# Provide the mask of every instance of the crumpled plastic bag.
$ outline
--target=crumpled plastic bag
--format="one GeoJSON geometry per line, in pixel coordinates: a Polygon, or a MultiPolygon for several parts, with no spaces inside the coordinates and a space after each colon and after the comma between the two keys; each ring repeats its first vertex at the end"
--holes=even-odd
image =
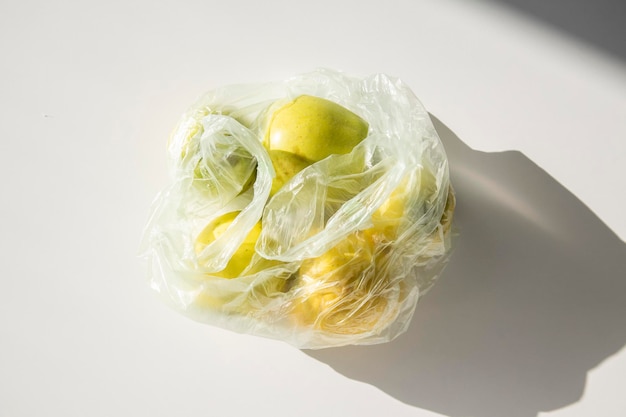
{"type": "Polygon", "coordinates": [[[143,255],[148,259],[151,285],[172,307],[195,320],[239,332],[283,340],[300,348],[321,348],[351,344],[365,345],[390,341],[407,329],[419,297],[429,289],[445,266],[451,247],[450,230],[455,203],[445,152],[427,112],[405,83],[382,74],[357,79],[331,70],[318,70],[280,82],[222,87],[205,95],[182,116],[167,145],[172,181],[157,197],[142,241],[143,255]],[[275,170],[263,140],[276,104],[304,95],[325,98],[346,108],[368,122],[367,136],[349,153],[335,154],[306,166],[270,196],[275,170]],[[210,239],[203,237],[209,228],[210,239]]]}

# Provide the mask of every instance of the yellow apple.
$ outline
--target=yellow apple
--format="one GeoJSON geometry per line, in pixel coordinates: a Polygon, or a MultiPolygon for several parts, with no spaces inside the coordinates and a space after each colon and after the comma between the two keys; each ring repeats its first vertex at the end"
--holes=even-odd
{"type": "Polygon", "coordinates": [[[268,150],[289,152],[298,156],[303,159],[314,162],[319,161],[332,154],[344,154],[348,153],[367,136],[369,127],[366,121],[351,111],[334,102],[322,98],[306,95],[302,95],[272,112],[264,139],[264,145],[268,150]]]}
{"type": "Polygon", "coordinates": [[[283,295],[287,283],[292,274],[287,268],[275,268],[279,263],[275,261],[260,259],[256,262],[258,258],[254,256],[249,275],[229,279],[217,278],[205,281],[193,300],[193,307],[201,309],[216,310],[216,309],[231,313],[254,315],[267,309],[272,299],[283,295]]]}
{"type": "MultiPolygon", "coordinates": [[[[246,191],[256,180],[256,162],[250,153],[241,147],[235,147],[231,144],[217,142],[214,146],[215,160],[206,161],[201,157],[194,160],[193,175],[194,185],[208,193],[209,198],[213,199],[223,197],[224,191],[229,195],[236,194],[246,191]],[[229,181],[224,180],[224,170],[228,171],[229,181]]],[[[170,138],[170,145],[174,141],[179,147],[181,161],[200,152],[200,137],[204,131],[202,119],[209,114],[230,115],[233,111],[232,109],[224,108],[218,110],[207,107],[200,107],[190,112],[187,118],[180,122],[170,138]]],[[[230,133],[224,131],[224,136],[228,137],[230,133]]]]}
{"type": "Polygon", "coordinates": [[[220,158],[220,153],[227,156],[220,161],[199,159],[197,164],[194,169],[193,176],[194,185],[205,191],[210,199],[219,199],[229,196],[237,195],[247,190],[253,185],[257,178],[256,167],[256,161],[251,155],[242,149],[238,149],[238,154],[228,153],[232,150],[218,145],[215,150],[215,158],[220,158]]]}
{"type": "Polygon", "coordinates": [[[169,138],[168,147],[174,142],[180,147],[180,158],[183,159],[190,153],[194,152],[192,144],[194,138],[199,137],[204,132],[204,128],[202,124],[202,119],[210,114],[229,116],[241,123],[245,125],[240,117],[235,117],[235,109],[223,106],[217,107],[201,106],[189,111],[176,127],[169,138]]]}
{"type": "Polygon", "coordinates": [[[198,108],[193,110],[187,118],[181,121],[172,134],[169,141],[168,146],[171,145],[175,138],[180,138],[175,142],[180,143],[180,156],[182,160],[190,153],[191,149],[190,149],[192,141],[195,137],[203,133],[204,129],[201,123],[202,118],[213,112],[208,108],[198,108]]]}
{"type": "Polygon", "coordinates": [[[397,236],[403,224],[414,221],[415,213],[411,213],[411,205],[415,203],[418,198],[428,201],[432,200],[437,191],[436,182],[436,178],[429,170],[421,169],[418,175],[408,176],[394,189],[387,200],[373,213],[372,218],[373,227],[372,232],[378,235],[377,237],[385,241],[393,241],[397,236]]]}
{"type": "Polygon", "coordinates": [[[383,328],[394,316],[393,312],[388,311],[389,302],[388,295],[391,284],[383,261],[384,252],[377,252],[374,243],[368,235],[361,232],[357,232],[350,235],[334,247],[319,257],[306,260],[302,263],[294,288],[293,314],[296,322],[301,325],[336,334],[360,334],[383,328]]]}
{"type": "MultiPolygon", "coordinates": [[[[194,301],[195,307],[203,309],[221,309],[228,312],[244,314],[252,314],[263,309],[267,300],[283,293],[287,282],[292,274],[288,268],[280,268],[281,262],[265,259],[255,254],[255,244],[261,232],[261,222],[257,222],[229,261],[224,269],[210,274],[219,280],[210,280],[203,283],[205,288],[196,295],[194,301]],[[222,278],[232,281],[226,284],[219,281],[222,278]],[[246,274],[242,275],[245,270],[246,274]]],[[[195,253],[200,254],[206,246],[221,236],[241,212],[235,211],[220,216],[208,224],[197,237],[195,243],[195,253]]]]}
{"type": "MultiPolygon", "coordinates": [[[[211,274],[216,276],[230,279],[238,277],[250,264],[255,252],[255,244],[261,232],[261,222],[257,222],[247,235],[245,239],[229,261],[223,270],[211,274]]],[[[221,236],[228,228],[239,214],[239,211],[234,211],[220,216],[209,223],[196,238],[195,247],[195,253],[200,254],[206,246],[221,236]]]]}
{"type": "Polygon", "coordinates": [[[311,162],[291,153],[279,150],[269,150],[268,152],[274,168],[276,176],[273,180],[270,195],[274,195],[279,189],[283,187],[286,182],[299,172],[311,164],[311,162]]]}

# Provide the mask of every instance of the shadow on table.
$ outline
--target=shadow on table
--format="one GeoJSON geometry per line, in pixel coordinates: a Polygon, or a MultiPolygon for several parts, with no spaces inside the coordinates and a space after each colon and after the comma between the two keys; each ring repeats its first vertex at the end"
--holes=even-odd
{"type": "Polygon", "coordinates": [[[626,26],[623,21],[626,16],[626,3],[622,0],[596,0],[592,2],[585,0],[494,0],[536,19],[541,22],[566,33],[622,60],[626,60],[626,26]]]}
{"type": "Polygon", "coordinates": [[[350,378],[371,384],[405,403],[451,416],[517,417],[536,416],[538,412],[558,409],[579,400],[584,390],[587,373],[601,362],[621,349],[626,342],[626,245],[578,199],[520,152],[485,153],[472,150],[439,121],[432,118],[449,155],[452,180],[457,192],[458,203],[455,222],[459,233],[454,253],[441,279],[420,302],[408,332],[391,343],[373,346],[356,346],[304,352],[350,378]]]}

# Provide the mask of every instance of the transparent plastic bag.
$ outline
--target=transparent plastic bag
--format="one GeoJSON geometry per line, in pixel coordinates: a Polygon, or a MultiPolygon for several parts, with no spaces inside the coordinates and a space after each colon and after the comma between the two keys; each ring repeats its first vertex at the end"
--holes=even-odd
{"type": "Polygon", "coordinates": [[[244,333],[280,339],[301,348],[320,348],[350,344],[371,344],[390,341],[407,329],[419,296],[425,293],[439,276],[450,250],[450,230],[455,201],[449,181],[447,158],[429,116],[412,92],[399,80],[380,74],[361,79],[330,70],[319,70],[275,83],[227,86],[206,94],[183,116],[170,138],[168,149],[172,182],[157,198],[143,238],[143,253],[149,261],[151,285],[169,304],[192,319],[244,333]],[[327,99],[366,121],[366,135],[354,148],[313,161],[283,159],[280,153],[269,154],[265,141],[276,110],[302,96],[327,99]],[[286,163],[297,166],[297,174],[275,187],[286,163]]]}

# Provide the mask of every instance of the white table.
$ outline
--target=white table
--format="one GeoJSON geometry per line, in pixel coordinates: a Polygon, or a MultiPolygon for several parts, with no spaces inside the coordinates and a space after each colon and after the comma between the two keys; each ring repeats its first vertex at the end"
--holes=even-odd
{"type": "Polygon", "coordinates": [[[620,416],[626,409],[626,325],[626,228],[624,184],[626,177],[626,65],[623,58],[500,4],[454,0],[403,2],[243,2],[114,0],[107,2],[13,2],[0,5],[0,105],[1,251],[0,274],[0,416],[366,416],[620,416]],[[180,114],[204,91],[230,83],[277,80],[322,66],[360,75],[381,72],[403,78],[428,108],[447,148],[459,199],[457,248],[443,278],[420,303],[409,333],[386,345],[303,352],[281,342],[237,334],[189,321],[163,305],[148,287],[145,265],[135,257],[152,198],[167,182],[165,143],[180,114]]]}

